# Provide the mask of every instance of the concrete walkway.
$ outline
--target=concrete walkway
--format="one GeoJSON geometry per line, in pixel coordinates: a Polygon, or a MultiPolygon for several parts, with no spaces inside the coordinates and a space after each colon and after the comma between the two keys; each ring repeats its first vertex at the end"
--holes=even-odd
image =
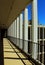
{"type": "Polygon", "coordinates": [[[24,53],[19,52],[21,51],[17,49],[8,39],[4,38],[3,41],[3,45],[4,57],[4,65],[32,65],[32,64],[28,59],[27,57],[22,54],[24,53]]]}

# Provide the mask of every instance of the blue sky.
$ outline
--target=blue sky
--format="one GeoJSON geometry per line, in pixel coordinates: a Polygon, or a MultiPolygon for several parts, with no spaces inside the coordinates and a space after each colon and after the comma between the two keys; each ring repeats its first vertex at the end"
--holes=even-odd
{"type": "MultiPolygon", "coordinates": [[[[39,24],[45,25],[45,0],[38,0],[38,20],[39,24]]],[[[30,21],[31,17],[31,9],[32,7],[30,3],[27,7],[28,7],[28,18],[30,21]]]]}

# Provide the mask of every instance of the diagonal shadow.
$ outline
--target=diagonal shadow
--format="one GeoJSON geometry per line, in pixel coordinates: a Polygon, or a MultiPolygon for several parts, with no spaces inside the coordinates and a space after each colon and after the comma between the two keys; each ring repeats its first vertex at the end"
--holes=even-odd
{"type": "Polygon", "coordinates": [[[4,57],[4,59],[11,59],[22,60],[20,59],[24,60],[28,60],[28,58],[18,58],[8,57],[4,57]]]}
{"type": "Polygon", "coordinates": [[[11,48],[6,48],[8,47],[4,48],[5,49],[13,49],[11,48]]]}
{"type": "Polygon", "coordinates": [[[10,51],[5,51],[3,52],[12,53],[20,53],[22,52],[18,52],[10,51]]]}
{"type": "Polygon", "coordinates": [[[11,49],[8,47],[3,47],[5,48],[9,49],[7,48],[11,49]]]}

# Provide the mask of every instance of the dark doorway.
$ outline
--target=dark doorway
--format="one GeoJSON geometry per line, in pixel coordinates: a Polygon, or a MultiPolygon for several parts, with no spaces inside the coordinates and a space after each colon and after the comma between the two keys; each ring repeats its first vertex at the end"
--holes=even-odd
{"type": "Polygon", "coordinates": [[[7,29],[1,29],[1,37],[3,38],[7,37],[7,29]]]}
{"type": "Polygon", "coordinates": [[[6,29],[0,29],[0,65],[4,65],[4,60],[3,49],[3,38],[6,37],[6,33],[5,35],[6,29]]]}

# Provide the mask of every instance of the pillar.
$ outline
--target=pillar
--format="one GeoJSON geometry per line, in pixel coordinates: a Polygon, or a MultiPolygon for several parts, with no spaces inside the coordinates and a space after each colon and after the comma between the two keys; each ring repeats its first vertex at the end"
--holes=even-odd
{"type": "Polygon", "coordinates": [[[12,24],[12,38],[13,36],[13,22],[12,24]]]}
{"type": "Polygon", "coordinates": [[[13,37],[13,24],[11,24],[11,37],[13,37]]]}
{"type": "Polygon", "coordinates": [[[35,59],[37,59],[38,47],[37,49],[38,45],[37,44],[33,44],[35,43],[39,43],[37,42],[38,40],[38,22],[37,9],[37,0],[33,0],[32,3],[32,42],[35,42],[33,43],[32,43],[32,57],[35,59]]]}
{"type": "Polygon", "coordinates": [[[19,17],[17,17],[17,46],[19,46],[19,17]]]}
{"type": "Polygon", "coordinates": [[[15,23],[15,39],[16,37],[16,19],[14,25],[15,23]]]}
{"type": "Polygon", "coordinates": [[[21,12],[20,17],[20,47],[22,50],[23,46],[23,41],[22,43],[23,39],[23,14],[21,12]]]}
{"type": "Polygon", "coordinates": [[[13,21],[13,38],[14,36],[14,26],[15,26],[13,21]]]}
{"type": "Polygon", "coordinates": [[[11,25],[11,37],[12,35],[12,23],[11,25]]]}
{"type": "MultiPolygon", "coordinates": [[[[12,33],[11,31],[10,34],[12,33]]],[[[11,28],[11,30],[12,30],[12,29],[11,28]]]]}
{"type": "Polygon", "coordinates": [[[28,50],[28,40],[27,42],[28,38],[28,10],[29,9],[25,8],[24,13],[24,50],[27,54],[28,50]]]}
{"type": "Polygon", "coordinates": [[[14,28],[15,35],[14,33],[15,41],[15,45],[17,43],[16,40],[17,36],[16,35],[16,25],[17,27],[16,23],[16,19],[14,22],[15,25],[14,28]]]}

